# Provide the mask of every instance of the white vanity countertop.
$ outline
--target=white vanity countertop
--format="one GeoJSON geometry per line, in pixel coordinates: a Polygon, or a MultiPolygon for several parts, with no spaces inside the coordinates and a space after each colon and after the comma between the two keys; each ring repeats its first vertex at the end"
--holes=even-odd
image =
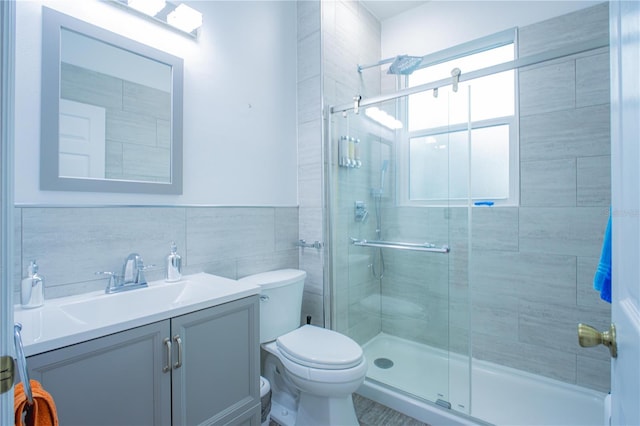
{"type": "Polygon", "coordinates": [[[17,305],[14,310],[14,322],[22,324],[22,338],[25,356],[30,356],[129,329],[189,313],[260,293],[258,286],[246,282],[229,279],[205,273],[185,276],[179,282],[169,283],[162,281],[150,282],[148,288],[136,289],[114,294],[106,294],[102,291],[67,297],[46,300],[44,306],[33,309],[24,309],[17,305]]]}

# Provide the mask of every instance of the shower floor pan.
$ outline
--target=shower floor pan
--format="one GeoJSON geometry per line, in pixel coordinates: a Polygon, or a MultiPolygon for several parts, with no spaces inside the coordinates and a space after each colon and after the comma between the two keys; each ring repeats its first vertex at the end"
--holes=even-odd
{"type": "Polygon", "coordinates": [[[469,358],[382,333],[362,346],[369,365],[367,377],[425,400],[435,402],[439,400],[441,405],[451,404],[451,409],[496,425],[604,425],[604,393],[599,392],[507,367],[473,359],[473,372],[469,374],[469,358]],[[471,381],[471,402],[468,393],[470,377],[471,381]]]}

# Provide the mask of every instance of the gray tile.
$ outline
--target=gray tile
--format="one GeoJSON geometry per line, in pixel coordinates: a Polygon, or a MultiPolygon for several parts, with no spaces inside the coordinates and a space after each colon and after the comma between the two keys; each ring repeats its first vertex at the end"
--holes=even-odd
{"type": "Polygon", "coordinates": [[[297,35],[298,39],[301,39],[320,29],[320,19],[321,9],[320,11],[321,4],[320,0],[299,0],[296,2],[297,8],[297,21],[298,25],[297,30],[297,35]]]}
{"type": "Polygon", "coordinates": [[[471,321],[473,330],[482,330],[482,333],[498,337],[506,341],[518,341],[518,299],[513,296],[497,294],[490,294],[474,291],[471,296],[471,321]]]}
{"type": "MultiPolygon", "coordinates": [[[[600,360],[578,355],[577,358],[577,375],[576,384],[603,392],[609,392],[611,387],[610,385],[611,362],[609,359],[604,360],[600,360]]],[[[585,348],[586,351],[592,348],[585,348]]]]}
{"type": "Polygon", "coordinates": [[[140,145],[123,144],[123,174],[122,178],[129,180],[141,180],[167,183],[171,181],[171,166],[170,151],[165,148],[152,147],[140,145]]]}
{"type": "Polygon", "coordinates": [[[156,143],[158,147],[170,148],[172,139],[171,130],[171,124],[169,120],[156,119],[156,137],[157,135],[156,143]]]}
{"type": "Polygon", "coordinates": [[[518,251],[518,209],[508,207],[472,208],[472,249],[514,251],[518,251]]]}
{"type": "Polygon", "coordinates": [[[237,272],[237,263],[236,259],[227,259],[225,260],[216,260],[206,263],[195,263],[191,262],[185,267],[183,267],[183,275],[192,274],[202,272],[204,272],[232,279],[237,279],[241,277],[237,272]]]}
{"type": "Polygon", "coordinates": [[[110,179],[122,178],[123,174],[123,144],[119,142],[106,139],[105,176],[110,179]]]}
{"type": "Polygon", "coordinates": [[[187,208],[187,248],[191,263],[206,263],[216,260],[228,259],[273,252],[275,248],[275,214],[273,208],[187,208]]]}
{"type": "Polygon", "coordinates": [[[150,115],[140,114],[113,109],[108,109],[106,113],[106,139],[112,141],[124,143],[151,146],[155,147],[157,144],[157,120],[150,115]]]}
{"type": "Polygon", "coordinates": [[[521,162],[520,166],[521,206],[542,206],[546,207],[557,206],[576,206],[576,158],[564,158],[558,160],[536,161],[521,162]]]}
{"type": "Polygon", "coordinates": [[[235,260],[237,270],[236,279],[250,275],[267,271],[282,269],[298,269],[299,262],[297,249],[274,252],[268,252],[251,256],[242,257],[235,260]]]}
{"type": "Polygon", "coordinates": [[[99,280],[105,281],[95,275],[95,271],[119,271],[126,256],[132,252],[140,253],[148,265],[156,265],[149,273],[150,280],[154,269],[162,274],[165,257],[168,253],[171,240],[176,242],[185,262],[189,261],[186,251],[185,236],[185,213],[183,208],[164,208],[143,207],[139,208],[23,208],[23,263],[25,268],[29,259],[37,259],[40,265],[40,271],[45,277],[47,286],[51,286],[99,280]],[[69,267],[69,259],[73,259],[73,269],[69,267]]]}
{"type": "Polygon", "coordinates": [[[323,307],[323,296],[309,291],[304,290],[303,297],[301,315],[301,319],[300,323],[302,324],[306,323],[307,316],[311,316],[311,324],[324,327],[325,323],[323,307]]]}
{"type": "Polygon", "coordinates": [[[520,121],[520,155],[521,161],[553,160],[583,156],[597,156],[610,155],[610,128],[609,109],[608,105],[597,106],[522,117],[520,121]]]}
{"type": "Polygon", "coordinates": [[[611,203],[611,157],[608,155],[605,156],[585,157],[577,158],[577,206],[609,206],[611,203]]]}
{"type": "Polygon", "coordinates": [[[298,110],[297,119],[299,124],[305,123],[311,121],[316,121],[322,119],[321,104],[321,92],[320,76],[315,76],[299,82],[297,85],[298,110]]]}
{"type": "Polygon", "coordinates": [[[302,81],[319,75],[321,68],[321,34],[319,30],[311,33],[305,37],[298,40],[297,47],[298,62],[297,65],[297,81],[302,81]]]}
{"type": "Polygon", "coordinates": [[[608,3],[605,2],[592,7],[534,24],[519,28],[519,56],[522,57],[568,46],[577,43],[601,37],[608,37],[608,3]]]}
{"type": "Polygon", "coordinates": [[[112,108],[121,109],[122,103],[123,84],[122,80],[117,78],[66,63],[61,63],[61,85],[60,89],[62,98],[107,108],[112,108]]]}
{"type": "Polygon", "coordinates": [[[122,111],[149,116],[159,119],[170,120],[172,108],[171,93],[167,92],[125,80],[123,84],[123,100],[122,111]]]}
{"type": "Polygon", "coordinates": [[[472,339],[474,357],[536,374],[571,383],[576,383],[576,355],[549,347],[541,347],[525,343],[508,341],[479,332],[475,332],[472,339]]]}
{"type": "MultiPolygon", "coordinates": [[[[299,166],[304,165],[317,165],[317,167],[322,167],[322,122],[315,120],[317,121],[311,121],[298,125],[298,160],[299,166]]],[[[320,174],[316,178],[320,179],[320,174]]]]}
{"type": "MultiPolygon", "coordinates": [[[[307,242],[312,243],[316,241],[323,242],[323,232],[322,211],[322,207],[309,207],[301,205],[299,209],[299,216],[298,220],[299,226],[299,239],[305,239],[307,242]]],[[[305,250],[305,253],[315,251],[316,249],[305,250]]]]}
{"type": "Polygon", "coordinates": [[[288,250],[297,250],[296,244],[299,239],[299,226],[298,219],[299,217],[298,208],[294,207],[289,208],[275,208],[275,251],[288,250]]]}
{"type": "Polygon", "coordinates": [[[597,207],[559,208],[535,208],[521,207],[520,212],[520,247],[521,251],[594,257],[599,256],[602,242],[602,235],[607,222],[609,212],[607,208],[597,207]]]}
{"type": "Polygon", "coordinates": [[[525,70],[521,70],[519,74],[519,86],[520,94],[519,98],[520,106],[520,117],[529,115],[545,113],[574,108],[575,102],[575,65],[574,61],[566,61],[561,63],[555,63],[551,65],[525,70]]]}
{"type": "Polygon", "coordinates": [[[556,304],[544,295],[540,294],[537,300],[529,299],[520,301],[518,323],[519,341],[542,348],[549,347],[571,353],[578,353],[580,349],[577,338],[577,325],[580,320],[578,311],[576,307],[571,308],[564,305],[556,304]],[[549,338],[550,333],[554,334],[551,342],[549,338]]]}
{"type": "Polygon", "coordinates": [[[307,276],[305,282],[305,290],[321,295],[324,294],[323,269],[323,256],[322,251],[314,249],[306,249],[303,253],[300,249],[299,256],[299,267],[307,273],[307,276]]]}
{"type": "Polygon", "coordinates": [[[303,163],[298,163],[298,183],[299,187],[298,196],[299,205],[302,207],[315,207],[320,208],[323,204],[322,165],[320,161],[315,162],[303,163]]]}
{"type": "Polygon", "coordinates": [[[522,252],[516,253],[492,251],[475,251],[471,257],[471,270],[472,284],[475,291],[482,292],[486,294],[497,294],[513,296],[520,298],[536,297],[544,295],[555,303],[574,307],[576,299],[576,256],[563,256],[544,253],[522,252]]]}
{"type": "Polygon", "coordinates": [[[582,107],[610,103],[610,72],[609,53],[607,48],[605,52],[590,56],[576,59],[576,107],[582,107]]]}

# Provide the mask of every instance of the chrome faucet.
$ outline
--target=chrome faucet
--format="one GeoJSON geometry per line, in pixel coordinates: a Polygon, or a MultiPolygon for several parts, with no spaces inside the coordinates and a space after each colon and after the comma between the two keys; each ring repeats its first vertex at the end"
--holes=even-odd
{"type": "Polygon", "coordinates": [[[118,275],[113,272],[96,272],[96,274],[109,276],[109,281],[105,291],[106,294],[114,293],[147,287],[148,285],[145,277],[144,270],[149,267],[145,267],[142,257],[136,253],[131,253],[126,258],[122,270],[122,274],[118,275]]]}

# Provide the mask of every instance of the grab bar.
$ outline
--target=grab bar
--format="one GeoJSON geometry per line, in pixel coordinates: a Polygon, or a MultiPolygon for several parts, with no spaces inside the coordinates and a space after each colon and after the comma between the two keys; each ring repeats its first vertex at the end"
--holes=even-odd
{"type": "Polygon", "coordinates": [[[23,388],[29,405],[33,405],[33,396],[30,381],[28,376],[26,358],[24,352],[21,335],[22,326],[21,323],[14,323],[14,340],[16,349],[17,357],[18,370],[23,384],[23,388]]]}
{"type": "Polygon", "coordinates": [[[364,247],[370,247],[389,248],[405,250],[441,253],[449,253],[451,249],[447,246],[437,246],[431,243],[414,243],[398,242],[375,240],[358,239],[351,237],[352,245],[364,247]]]}
{"type": "Polygon", "coordinates": [[[320,249],[323,247],[323,243],[316,240],[314,243],[307,243],[305,239],[300,239],[296,244],[296,246],[304,248],[311,248],[320,249]]]}

